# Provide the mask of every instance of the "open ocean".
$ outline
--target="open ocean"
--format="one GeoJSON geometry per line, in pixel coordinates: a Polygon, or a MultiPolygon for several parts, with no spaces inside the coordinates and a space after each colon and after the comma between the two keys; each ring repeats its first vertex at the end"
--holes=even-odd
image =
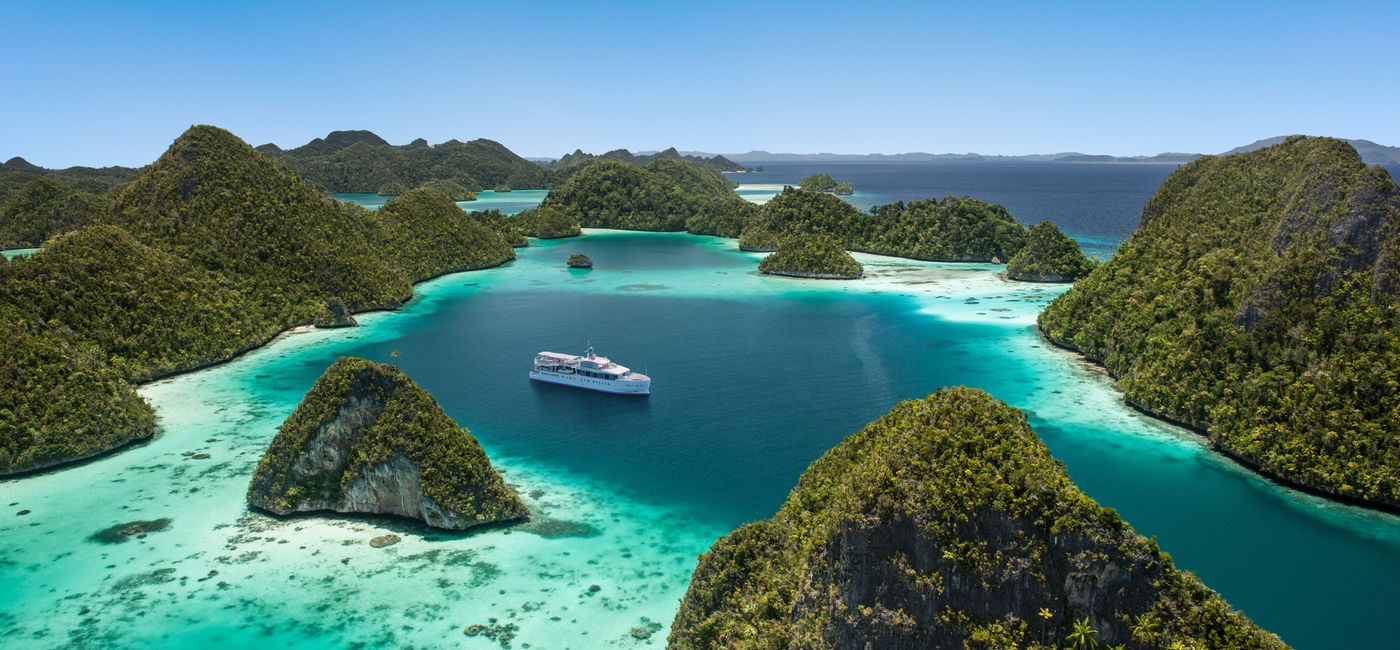
{"type": "MultiPolygon", "coordinates": [[[[757,275],[758,254],[737,251],[734,240],[686,235],[589,231],[580,239],[538,242],[505,267],[446,276],[416,287],[418,296],[401,311],[361,315],[361,328],[296,333],[227,364],[147,385],[140,390],[157,408],[162,432],[153,441],[85,464],[1,483],[0,645],[11,647],[499,647],[530,648],[661,647],[698,554],[734,526],[773,514],[810,461],[899,402],[950,385],[972,385],[1028,412],[1031,423],[1082,490],[1122,516],[1247,615],[1297,648],[1394,648],[1389,618],[1400,596],[1400,519],[1282,489],[1218,457],[1198,436],[1133,412],[1102,372],[1042,342],[1033,327],[1035,315],[1065,287],[1006,282],[993,265],[920,263],[858,254],[871,277],[857,282],[815,282],[757,275]],[[281,423],[324,369],[341,354],[394,363],[433,394],[459,423],[470,429],[537,516],[530,524],[462,535],[383,518],[270,518],[248,509],[243,497],[255,465],[281,423]],[[537,350],[579,351],[591,343],[603,354],[654,377],[651,398],[613,396],[529,382],[529,360],[537,350]],[[142,540],[103,532],[130,522],[169,520],[142,540]],[[574,251],[592,257],[594,270],[567,270],[563,260],[574,251]],[[389,530],[405,539],[379,550],[367,542],[389,530]],[[487,626],[491,636],[463,634],[474,623],[487,626]]],[[[1112,240],[1172,168],[1152,165],[952,166],[937,173],[909,168],[906,176],[833,164],[773,165],[763,174],[732,175],[747,185],[781,185],[818,170],[857,185],[853,203],[963,194],[1002,203],[1025,223],[1048,217],[1080,236],[1112,240]]]]}

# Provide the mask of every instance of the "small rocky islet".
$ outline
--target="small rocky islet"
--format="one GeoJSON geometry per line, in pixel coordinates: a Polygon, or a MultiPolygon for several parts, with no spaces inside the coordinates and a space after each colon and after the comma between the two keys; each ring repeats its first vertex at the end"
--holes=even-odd
{"type": "Polygon", "coordinates": [[[448,416],[434,399],[396,367],[344,356],[328,368],[281,427],[259,464],[246,493],[249,505],[279,515],[325,511],[350,514],[391,515],[423,521],[432,527],[457,530],[524,519],[530,512],[492,466],[477,440],[448,416]]]}
{"type": "Polygon", "coordinates": [[[566,264],[569,268],[584,269],[589,269],[593,268],[594,264],[593,260],[587,256],[579,253],[573,253],[567,259],[566,264]]]}
{"type": "Polygon", "coordinates": [[[851,280],[863,277],[863,266],[830,237],[819,235],[796,235],[785,240],[775,252],[760,261],[758,268],[761,273],[801,278],[851,280]]]}

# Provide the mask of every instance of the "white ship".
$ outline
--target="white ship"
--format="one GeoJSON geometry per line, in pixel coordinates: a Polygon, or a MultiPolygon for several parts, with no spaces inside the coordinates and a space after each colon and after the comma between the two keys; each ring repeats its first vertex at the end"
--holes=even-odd
{"type": "Polygon", "coordinates": [[[604,357],[596,356],[591,345],[582,357],[545,351],[536,355],[530,377],[533,380],[588,389],[615,394],[636,395],[648,395],[651,379],[644,374],[633,372],[628,368],[614,363],[604,357]]]}

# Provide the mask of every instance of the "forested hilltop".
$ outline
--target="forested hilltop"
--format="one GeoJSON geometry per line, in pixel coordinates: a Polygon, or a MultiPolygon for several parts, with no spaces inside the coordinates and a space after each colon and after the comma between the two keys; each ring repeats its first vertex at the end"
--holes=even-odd
{"type": "Polygon", "coordinates": [[[92,224],[51,240],[40,253],[0,265],[0,391],[0,475],[40,468],[106,451],[154,433],[154,414],[132,389],[135,382],[219,362],[263,343],[290,326],[328,320],[342,312],[397,307],[413,295],[411,283],[446,272],[496,265],[514,258],[513,248],[488,224],[468,216],[438,192],[424,189],[390,201],[377,213],[337,201],[222,129],[197,125],[179,137],[159,159],[125,184],[107,211],[92,224]]]}
{"type": "Polygon", "coordinates": [[[566,170],[598,160],[613,160],[638,165],[646,165],[661,159],[682,160],[716,171],[744,171],[744,167],[718,154],[710,157],[682,155],[673,147],[653,154],[634,154],[625,149],[612,150],[600,155],[589,154],[577,149],[575,151],[545,165],[552,170],[566,170]]]}
{"type": "Polygon", "coordinates": [[[1284,648],[1279,638],[1258,628],[1190,574],[1177,569],[1157,545],[1077,489],[1027,423],[1023,413],[975,389],[951,387],[920,400],[907,400],[812,463],[775,517],[739,527],[701,556],[671,629],[671,649],[728,648],[1284,648]]]}
{"type": "Polygon", "coordinates": [[[1049,220],[1034,225],[1029,230],[1026,246],[1007,261],[1007,278],[1014,280],[1036,282],[1072,282],[1086,276],[1093,270],[1095,263],[1086,257],[1076,241],[1064,234],[1049,220]]]}
{"type": "Polygon", "coordinates": [[[1078,350],[1108,368],[1132,405],[1206,431],[1216,446],[1273,476],[1336,496],[1400,508],[1400,290],[1400,189],[1383,168],[1365,166],[1352,147],[1335,139],[1298,137],[1249,153],[1199,159],[1176,170],[1143,209],[1139,228],[1111,259],[1046,308],[1038,323],[1050,341],[1078,350]]]}
{"type": "Polygon", "coordinates": [[[800,234],[820,234],[830,236],[848,250],[931,261],[980,262],[1002,263],[1026,245],[1026,230],[1002,207],[966,197],[946,197],[941,200],[930,199],[906,204],[902,202],[872,207],[872,214],[866,214],[831,194],[812,192],[788,187],[762,207],[757,216],[742,232],[738,245],[745,250],[774,250],[789,236],[800,234]]]}
{"type": "Polygon", "coordinates": [[[761,260],[758,267],[760,272],[767,274],[820,279],[855,279],[863,276],[863,266],[829,236],[805,234],[788,237],[775,252],[761,260]]]}
{"type": "Polygon", "coordinates": [[[331,193],[376,193],[386,195],[398,195],[432,181],[449,181],[475,193],[503,185],[518,189],[551,187],[559,176],[515,154],[499,143],[482,138],[463,143],[454,139],[434,146],[420,138],[406,145],[394,146],[369,131],[337,131],[295,149],[283,150],[273,143],[257,147],[258,151],[284,164],[303,178],[318,184],[331,193]]]}
{"type": "MultiPolygon", "coordinates": [[[[608,160],[595,161],[580,167],[565,181],[545,198],[537,211],[547,215],[565,215],[583,227],[704,234],[736,238],[757,208],[734,193],[735,184],[717,172],[684,160],[660,159],[643,166],[608,160]]],[[[536,218],[530,211],[520,215],[527,220],[536,218]]]]}
{"type": "Polygon", "coordinates": [[[24,248],[37,247],[50,237],[72,230],[92,222],[95,217],[105,212],[114,194],[137,170],[124,167],[71,167],[66,169],[52,170],[33,165],[22,158],[16,157],[0,165],[0,248],[24,248]]]}

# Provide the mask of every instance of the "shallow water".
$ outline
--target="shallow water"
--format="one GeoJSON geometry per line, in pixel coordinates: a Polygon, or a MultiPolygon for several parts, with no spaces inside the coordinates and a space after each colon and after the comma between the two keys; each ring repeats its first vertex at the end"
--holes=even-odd
{"type": "Polygon", "coordinates": [[[5,249],[0,252],[8,259],[20,256],[29,256],[40,250],[40,248],[22,248],[18,249],[5,249]]]}
{"type": "Polygon", "coordinates": [[[0,484],[0,523],[0,583],[8,586],[0,612],[0,641],[7,646],[327,646],[365,645],[498,647],[503,632],[515,648],[660,647],[697,555],[724,531],[775,512],[807,463],[895,403],[953,383],[977,386],[1029,412],[1032,424],[1082,488],[1137,527],[1247,614],[1299,648],[1392,646],[1386,616],[1400,599],[1400,519],[1322,501],[1271,485],[1210,453],[1199,438],[1126,409],[1102,373],[1040,342],[1033,318],[1063,287],[1004,282],[997,266],[920,263],[858,255],[871,277],[857,281],[808,281],[757,275],[758,254],[737,252],[733,240],[685,235],[589,231],[585,238],[541,242],[504,268],[447,276],[418,287],[418,297],[400,312],[362,315],[360,329],[296,333],[232,363],[143,387],[161,417],[162,433],[152,442],[88,464],[0,484]],[[543,522],[455,536],[385,519],[271,519],[248,511],[242,498],[254,466],[278,425],[329,363],[346,353],[398,364],[474,434],[543,522]],[[527,361],[537,350],[578,351],[587,346],[655,377],[651,398],[618,397],[528,382],[527,361]],[[591,256],[594,270],[567,270],[563,261],[574,251],[591,256]],[[121,534],[128,523],[163,520],[142,537],[121,534]],[[374,549],[367,541],[390,531],[404,541],[374,549]],[[475,637],[463,633],[472,625],[488,626],[475,637]]]}
{"type": "MultiPolygon", "coordinates": [[[[498,210],[504,214],[514,214],[538,206],[547,194],[548,190],[517,190],[510,192],[498,192],[487,190],[479,192],[476,200],[456,202],[458,206],[469,212],[476,211],[498,210]]],[[[332,194],[338,200],[355,203],[372,210],[376,210],[393,197],[370,194],[332,194]]]]}

